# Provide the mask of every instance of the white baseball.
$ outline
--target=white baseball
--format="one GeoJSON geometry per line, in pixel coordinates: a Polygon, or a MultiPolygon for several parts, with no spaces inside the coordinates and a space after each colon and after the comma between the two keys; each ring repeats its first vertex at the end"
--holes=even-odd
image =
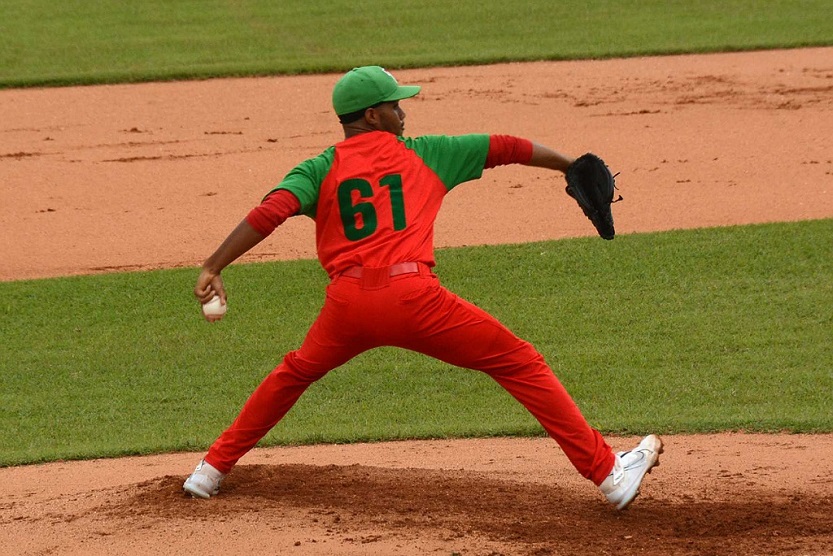
{"type": "Polygon", "coordinates": [[[226,313],[227,309],[227,305],[223,304],[219,296],[215,295],[210,301],[202,305],[202,310],[205,316],[215,316],[222,317],[226,313]]]}

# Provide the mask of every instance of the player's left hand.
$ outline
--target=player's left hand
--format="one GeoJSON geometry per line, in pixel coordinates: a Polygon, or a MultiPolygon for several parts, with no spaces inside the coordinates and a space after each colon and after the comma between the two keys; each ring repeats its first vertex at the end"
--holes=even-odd
{"type": "Polygon", "coordinates": [[[615,178],[602,159],[591,153],[586,153],[574,161],[568,167],[565,175],[567,183],[566,192],[575,199],[584,213],[592,223],[601,237],[607,240],[614,240],[615,232],[611,204],[622,199],[621,195],[614,202],[615,178]]]}

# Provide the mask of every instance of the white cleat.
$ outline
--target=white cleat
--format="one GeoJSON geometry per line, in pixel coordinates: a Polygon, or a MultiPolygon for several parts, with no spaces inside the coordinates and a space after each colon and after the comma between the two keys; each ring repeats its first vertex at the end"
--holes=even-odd
{"type": "Polygon", "coordinates": [[[663,451],[663,443],[657,435],[649,435],[644,438],[637,447],[630,451],[620,452],[616,455],[613,471],[599,487],[609,502],[615,505],[618,510],[623,510],[634,500],[639,493],[639,489],[646,474],[651,472],[654,467],[659,465],[659,456],[663,451]]]}
{"type": "Polygon", "coordinates": [[[203,460],[201,460],[192,474],[186,480],[183,485],[184,491],[195,497],[207,499],[219,493],[221,483],[225,475],[208,463],[203,460]]]}

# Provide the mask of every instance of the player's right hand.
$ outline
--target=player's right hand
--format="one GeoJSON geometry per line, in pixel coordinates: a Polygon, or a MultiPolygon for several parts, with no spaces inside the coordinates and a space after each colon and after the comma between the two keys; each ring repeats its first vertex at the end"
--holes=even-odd
{"type": "Polygon", "coordinates": [[[202,304],[208,303],[215,295],[219,296],[224,304],[227,302],[225,289],[221,275],[208,269],[203,268],[197,280],[194,290],[194,294],[198,301],[202,304]]]}

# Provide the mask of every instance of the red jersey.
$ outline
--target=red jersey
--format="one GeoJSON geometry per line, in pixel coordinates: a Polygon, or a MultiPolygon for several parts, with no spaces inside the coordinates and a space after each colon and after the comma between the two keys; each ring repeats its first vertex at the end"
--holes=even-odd
{"type": "Polygon", "coordinates": [[[318,259],[331,278],[352,266],[383,267],[406,261],[422,262],[434,266],[434,223],[444,197],[455,185],[481,177],[491,145],[489,135],[398,137],[387,132],[377,131],[353,136],[331,147],[318,156],[296,166],[275,189],[286,189],[297,197],[301,205],[301,212],[315,219],[318,259]]]}

